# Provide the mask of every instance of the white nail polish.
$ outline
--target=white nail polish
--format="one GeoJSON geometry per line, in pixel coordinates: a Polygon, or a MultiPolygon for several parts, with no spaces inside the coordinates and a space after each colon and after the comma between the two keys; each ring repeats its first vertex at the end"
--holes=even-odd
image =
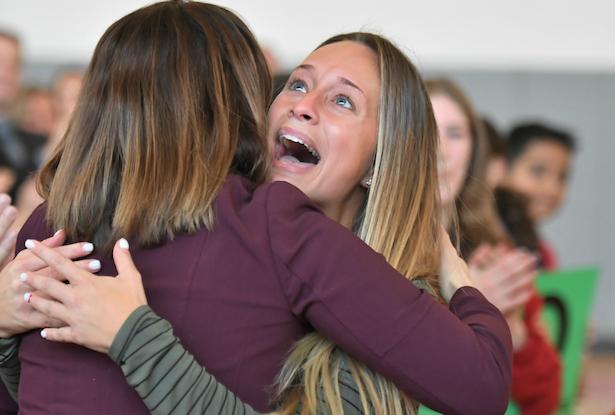
{"type": "Polygon", "coordinates": [[[42,338],[46,339],[47,338],[47,334],[45,330],[41,330],[40,334],[42,338]]]}
{"type": "Polygon", "coordinates": [[[59,230],[57,230],[54,234],[54,236],[56,236],[63,230],[61,229],[59,230]]]}
{"type": "Polygon", "coordinates": [[[119,246],[123,249],[129,249],[129,244],[127,240],[123,238],[122,237],[119,241],[119,246]]]}
{"type": "Polygon", "coordinates": [[[27,241],[26,239],[25,246],[26,248],[30,249],[34,248],[34,241],[30,239],[28,239],[27,241]]]}
{"type": "Polygon", "coordinates": [[[89,253],[92,252],[94,249],[94,247],[92,243],[85,243],[83,246],[84,253],[85,252],[89,253]]]}
{"type": "Polygon", "coordinates": [[[27,278],[27,274],[25,272],[20,274],[19,278],[21,282],[26,282],[27,278]]]}
{"type": "Polygon", "coordinates": [[[93,260],[88,264],[88,268],[91,270],[96,271],[100,269],[101,268],[101,264],[99,260],[93,260]]]}
{"type": "Polygon", "coordinates": [[[29,303],[32,296],[33,295],[29,292],[25,292],[23,296],[24,302],[29,303]]]}

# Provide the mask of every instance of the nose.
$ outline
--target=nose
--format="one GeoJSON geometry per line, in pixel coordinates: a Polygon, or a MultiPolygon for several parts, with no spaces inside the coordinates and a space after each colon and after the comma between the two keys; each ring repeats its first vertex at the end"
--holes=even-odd
{"type": "Polygon", "coordinates": [[[294,102],[294,104],[291,109],[289,116],[304,122],[317,123],[319,119],[318,113],[317,102],[317,95],[309,92],[304,94],[294,102]]]}

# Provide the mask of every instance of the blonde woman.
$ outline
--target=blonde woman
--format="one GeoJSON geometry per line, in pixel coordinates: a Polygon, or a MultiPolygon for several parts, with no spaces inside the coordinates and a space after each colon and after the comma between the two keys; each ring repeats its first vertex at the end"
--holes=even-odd
{"type": "Polygon", "coordinates": [[[469,260],[470,274],[475,284],[494,305],[506,316],[513,339],[513,374],[512,397],[520,407],[523,414],[550,414],[558,409],[561,385],[561,365],[557,352],[546,336],[540,320],[542,301],[533,284],[537,271],[537,258],[522,247],[515,247],[499,220],[494,199],[489,190],[485,168],[488,152],[486,136],[469,100],[456,84],[446,79],[434,79],[426,81],[440,133],[440,186],[443,203],[455,206],[459,213],[462,252],[469,260]]]}
{"type": "MultiPolygon", "coordinates": [[[[397,68],[387,67],[389,53],[394,53],[381,38],[358,34],[332,40],[309,56],[270,111],[270,137],[276,144],[275,174],[296,177],[297,183],[316,203],[320,210],[292,185],[276,182],[254,190],[232,175],[215,197],[215,227],[176,235],[172,241],[162,238],[160,247],[143,246],[136,231],[152,221],[165,225],[174,223],[146,216],[129,235],[138,273],[129,256],[125,239],[113,248],[119,275],[114,279],[93,277],[33,240],[28,241],[29,252],[41,256],[72,283],[68,286],[27,272],[24,280],[60,301],[50,301],[35,293],[25,295],[30,305],[69,324],[59,329],[48,328],[42,332],[47,340],[27,338],[29,350],[22,350],[21,402],[24,386],[40,380],[32,377],[35,366],[25,373],[23,356],[45,359],[45,352],[69,353],[90,370],[106,369],[96,380],[96,395],[85,378],[90,372],[74,369],[61,359],[46,364],[71,373],[64,377],[81,393],[72,399],[65,387],[54,389],[53,398],[29,386],[23,400],[33,405],[36,393],[42,401],[58,402],[73,411],[91,405],[86,396],[110,411],[200,413],[214,403],[229,412],[239,403],[208,377],[201,364],[240,397],[260,410],[267,409],[268,389],[292,344],[315,329],[396,383],[406,393],[449,413],[501,409],[507,400],[509,338],[500,315],[477,291],[467,286],[467,272],[447,240],[439,237],[435,164],[436,135],[430,106],[416,72],[406,59],[397,68]],[[441,293],[451,304],[451,313],[404,279],[402,275],[433,278],[438,270],[438,242],[444,243],[441,293]],[[347,225],[358,224],[367,239],[403,272],[395,274],[382,259],[342,227],[325,218],[323,212],[347,225]],[[398,170],[408,162],[419,167],[406,186],[398,170]],[[398,129],[392,122],[400,103],[412,110],[398,129]],[[57,341],[76,343],[101,352],[108,352],[120,369],[103,355],[57,341]],[[402,186],[397,201],[384,197],[391,186],[402,186]],[[117,379],[120,370],[142,399],[137,406],[138,396],[117,379]],[[478,389],[490,391],[488,400],[471,399],[478,389]],[[197,256],[196,273],[186,268],[197,256]],[[145,303],[140,273],[151,310],[145,303]],[[101,390],[114,399],[102,400],[101,390]],[[364,78],[354,70],[369,70],[364,78]],[[182,343],[171,332],[169,322],[182,343]]],[[[250,114],[240,96],[256,94],[246,78],[238,78],[247,82],[227,105],[216,107],[223,114],[250,114]]],[[[331,343],[307,338],[304,343],[326,364],[331,343]]],[[[24,230],[21,241],[29,234],[47,236],[39,213],[24,230]]],[[[154,21],[141,25],[120,23],[119,27],[151,34],[154,21]]],[[[116,274],[109,256],[99,255],[104,274],[116,274]]],[[[296,410],[291,393],[280,409],[296,410]]],[[[71,160],[70,131],[62,155],[71,160]]],[[[125,179],[137,183],[148,176],[128,174],[125,179]]],[[[122,231],[102,220],[110,236],[122,231]]],[[[236,164],[246,176],[255,164],[236,164]]],[[[184,113],[178,111],[165,114],[167,122],[184,113]]],[[[144,143],[155,142],[160,136],[146,134],[144,143]]],[[[235,125],[217,116],[215,125],[235,125]]],[[[211,128],[196,128],[207,140],[211,128]]],[[[7,273],[18,274],[17,259],[7,273]]],[[[166,196],[168,190],[142,189],[166,196]]],[[[155,16],[163,21],[173,15],[166,13],[155,16]]],[[[231,70],[215,74],[226,80],[231,70]]],[[[290,359],[288,374],[299,361],[290,359]]],[[[317,379],[305,393],[319,388],[317,379]]],[[[203,80],[216,80],[200,70],[203,80]]],[[[124,168],[119,160],[110,171],[124,168]]],[[[218,61],[233,66],[234,58],[218,61]]],[[[199,105],[199,99],[181,105],[199,105]]],[[[119,46],[135,37],[125,36],[119,46]]],[[[371,373],[360,365],[360,374],[371,373]]],[[[180,189],[166,181],[168,189],[180,189]]],[[[44,380],[52,375],[38,372],[44,380]]]]}

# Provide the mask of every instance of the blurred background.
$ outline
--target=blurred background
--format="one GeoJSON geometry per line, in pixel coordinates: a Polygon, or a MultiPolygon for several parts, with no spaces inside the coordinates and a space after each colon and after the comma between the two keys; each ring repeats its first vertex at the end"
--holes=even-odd
{"type": "MultiPolygon", "coordinates": [[[[477,109],[503,133],[519,121],[540,121],[554,124],[571,132],[577,138],[578,150],[574,158],[567,200],[560,211],[542,227],[541,232],[554,248],[563,268],[594,266],[601,270],[592,313],[595,342],[593,346],[595,359],[589,366],[595,377],[588,377],[589,388],[579,411],[586,413],[605,413],[603,408],[615,408],[615,363],[603,356],[615,353],[615,228],[615,170],[612,163],[615,153],[614,121],[615,116],[615,26],[612,22],[615,11],[615,2],[592,0],[520,0],[513,2],[439,0],[418,2],[410,0],[348,1],[313,0],[305,3],[272,1],[226,0],[218,2],[241,15],[271,55],[274,68],[281,73],[289,71],[322,41],[331,35],[345,31],[366,30],[382,33],[400,45],[427,76],[442,75],[455,79],[469,95],[477,109]]],[[[111,23],[125,14],[150,2],[139,0],[107,0],[103,2],[76,0],[0,0],[0,28],[18,35],[22,45],[23,85],[45,115],[45,100],[36,100],[37,91],[57,95],[60,84],[85,67],[98,39],[111,23]]],[[[49,136],[53,122],[37,117],[32,128],[49,136]]]]}

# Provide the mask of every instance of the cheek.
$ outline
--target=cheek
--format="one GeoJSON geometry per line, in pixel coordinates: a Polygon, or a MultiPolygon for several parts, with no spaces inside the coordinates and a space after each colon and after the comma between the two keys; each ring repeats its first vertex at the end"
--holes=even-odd
{"type": "Polygon", "coordinates": [[[452,181],[455,182],[450,184],[455,187],[455,193],[461,190],[460,188],[464,181],[468,173],[471,155],[471,139],[465,139],[463,140],[453,140],[448,144],[449,148],[449,159],[448,159],[452,181]]]}
{"type": "Polygon", "coordinates": [[[323,173],[327,175],[327,187],[338,195],[343,197],[354,190],[359,184],[371,167],[376,145],[375,140],[366,135],[356,134],[348,134],[349,129],[336,129],[335,133],[329,129],[327,136],[330,138],[337,135],[338,139],[329,139],[327,165],[323,173]]]}

